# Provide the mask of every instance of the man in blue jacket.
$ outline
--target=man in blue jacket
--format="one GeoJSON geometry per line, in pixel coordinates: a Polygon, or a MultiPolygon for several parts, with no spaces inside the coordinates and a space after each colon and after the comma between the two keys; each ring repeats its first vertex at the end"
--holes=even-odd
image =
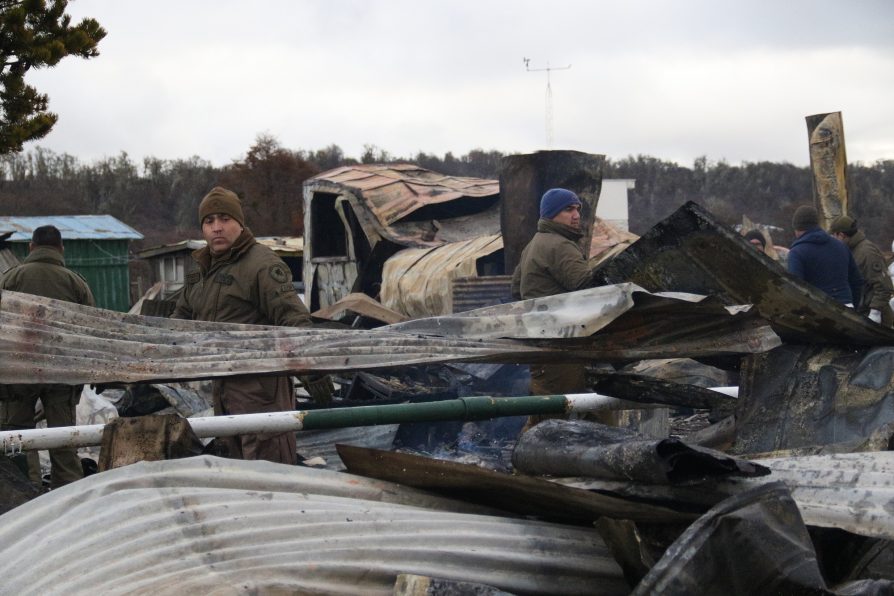
{"type": "Polygon", "coordinates": [[[788,258],[788,271],[794,275],[823,291],[837,301],[851,307],[860,302],[863,279],[849,249],[841,242],[831,236],[819,226],[819,217],[815,208],[808,205],[802,205],[795,210],[792,223],[796,239],[791,246],[788,258]]]}

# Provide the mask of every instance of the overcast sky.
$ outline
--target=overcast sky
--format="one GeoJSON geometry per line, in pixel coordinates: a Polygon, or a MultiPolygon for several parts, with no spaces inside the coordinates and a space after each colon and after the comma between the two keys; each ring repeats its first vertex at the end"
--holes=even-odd
{"type": "Polygon", "coordinates": [[[464,154],[472,149],[529,152],[546,148],[546,72],[527,72],[522,58],[530,58],[530,68],[572,67],[551,72],[553,148],[605,154],[613,160],[640,153],[690,166],[699,155],[736,164],[744,161],[809,162],[805,115],[842,111],[848,160],[868,162],[894,158],[894,0],[741,0],[490,1],[486,0],[154,0],[150,1],[73,0],[68,8],[75,21],[85,16],[95,17],[108,32],[95,59],[66,58],[55,68],[29,73],[28,81],[50,96],[50,109],[59,115],[58,125],[38,145],[88,161],[125,151],[133,157],[185,158],[196,155],[221,166],[243,156],[258,134],[269,133],[289,149],[317,149],[335,143],[349,156],[359,157],[365,144],[373,144],[397,156],[411,156],[419,152],[464,154]]]}

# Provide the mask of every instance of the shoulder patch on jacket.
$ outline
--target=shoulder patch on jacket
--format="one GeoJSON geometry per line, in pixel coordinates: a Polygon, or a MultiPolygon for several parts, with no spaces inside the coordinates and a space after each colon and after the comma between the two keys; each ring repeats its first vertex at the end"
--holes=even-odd
{"type": "Polygon", "coordinates": [[[276,282],[281,284],[286,282],[288,279],[288,273],[286,269],[283,265],[277,264],[273,264],[269,269],[269,274],[272,279],[276,282]]]}
{"type": "Polygon", "coordinates": [[[201,278],[201,271],[194,271],[187,274],[184,281],[188,284],[193,284],[199,282],[201,278]]]}

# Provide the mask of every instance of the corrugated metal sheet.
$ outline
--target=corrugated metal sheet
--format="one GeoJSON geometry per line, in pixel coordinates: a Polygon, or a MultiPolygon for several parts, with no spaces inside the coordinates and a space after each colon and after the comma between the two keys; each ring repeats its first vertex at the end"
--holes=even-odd
{"type": "Polygon", "coordinates": [[[9,291],[0,292],[0,383],[94,383],[184,380],[256,373],[358,370],[422,363],[471,362],[528,363],[599,359],[636,359],[754,353],[774,348],[780,341],[764,323],[746,313],[732,314],[708,300],[702,303],[651,295],[628,286],[595,289],[482,309],[459,315],[420,320],[372,330],[269,327],[175,320],[116,313],[9,291]],[[533,338],[537,341],[494,339],[502,337],[533,338]]]}
{"type": "Polygon", "coordinates": [[[379,219],[383,226],[387,226],[407,216],[414,211],[428,204],[441,203],[464,197],[492,197],[499,194],[499,181],[465,177],[446,176],[411,164],[359,164],[339,168],[322,173],[309,180],[309,186],[319,181],[343,186],[356,192],[357,196],[362,197],[379,219]]]}
{"type": "MultiPolygon", "coordinates": [[[[370,245],[374,245],[382,237],[400,245],[412,247],[429,247],[499,232],[499,181],[475,178],[446,176],[411,164],[361,164],[342,167],[319,174],[305,182],[304,191],[307,218],[312,217],[314,193],[321,192],[339,195],[341,208],[348,202],[370,245]],[[454,202],[449,211],[440,206],[447,202],[454,202]]],[[[306,219],[305,230],[314,230],[312,222],[306,219]]]]}
{"type": "Polygon", "coordinates": [[[392,484],[331,471],[207,457],[140,463],[89,477],[39,497],[0,517],[0,594],[89,594],[285,593],[391,594],[397,574],[408,573],[482,583],[520,594],[625,594],[630,592],[619,568],[596,530],[484,514],[487,510],[392,484]]]}
{"type": "Polygon", "coordinates": [[[412,318],[435,316],[454,313],[452,302],[452,281],[458,278],[466,278],[477,275],[479,259],[502,249],[502,237],[498,233],[462,242],[455,242],[428,249],[406,249],[389,258],[385,263],[382,275],[381,299],[384,306],[412,318]]]}
{"type": "Polygon", "coordinates": [[[842,529],[859,535],[894,540],[894,518],[891,514],[894,492],[891,479],[894,474],[894,451],[789,457],[759,460],[760,464],[771,469],[771,474],[765,477],[726,479],[688,486],[653,485],[597,479],[557,479],[561,484],[598,491],[603,494],[618,495],[640,501],[680,506],[685,504],[702,506],[706,509],[727,497],[744,491],[757,485],[781,481],[789,488],[807,525],[842,529]]]}
{"type": "Polygon", "coordinates": [[[468,277],[454,279],[452,285],[452,293],[453,313],[468,311],[489,306],[507,303],[513,301],[511,294],[511,284],[512,276],[508,275],[500,276],[468,277]]]}
{"type": "Polygon", "coordinates": [[[109,215],[66,215],[64,216],[0,216],[0,232],[10,231],[14,232],[9,241],[24,242],[30,241],[33,230],[42,225],[53,225],[59,229],[64,240],[83,239],[94,239],[111,240],[120,239],[135,240],[142,239],[143,235],[124,223],[109,215]]]}

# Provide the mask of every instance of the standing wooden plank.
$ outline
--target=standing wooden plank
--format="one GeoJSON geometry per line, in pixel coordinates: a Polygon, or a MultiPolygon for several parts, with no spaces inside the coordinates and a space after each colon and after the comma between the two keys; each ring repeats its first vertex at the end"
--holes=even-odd
{"type": "Polygon", "coordinates": [[[823,228],[828,229],[832,221],[839,216],[848,214],[848,203],[846,183],[846,155],[843,122],[841,112],[834,112],[806,116],[811,167],[813,177],[814,203],[820,215],[823,228]]]}

